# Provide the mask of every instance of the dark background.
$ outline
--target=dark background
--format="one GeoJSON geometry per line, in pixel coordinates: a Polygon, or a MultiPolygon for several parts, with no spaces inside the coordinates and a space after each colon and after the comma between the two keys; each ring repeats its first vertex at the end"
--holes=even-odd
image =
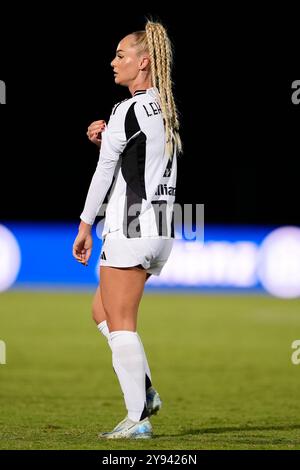
{"type": "MultiPolygon", "coordinates": [[[[291,18],[278,24],[261,15],[255,15],[248,25],[244,13],[236,11],[232,22],[223,21],[222,13],[196,16],[192,11],[173,10],[172,14],[152,12],[167,28],[174,45],[175,63],[173,76],[178,107],[180,112],[184,153],[179,161],[177,201],[183,203],[204,203],[206,223],[279,224],[300,224],[299,203],[299,152],[300,106],[291,104],[292,82],[298,78],[296,44],[290,33],[298,31],[291,18]]],[[[0,106],[0,157],[1,163],[0,220],[79,220],[88,188],[98,157],[97,149],[86,138],[86,128],[94,119],[108,119],[113,104],[128,96],[128,91],[114,84],[110,63],[119,40],[128,33],[143,28],[147,13],[122,12],[116,5],[116,12],[109,13],[98,7],[85,11],[73,9],[68,13],[53,14],[51,10],[35,11],[35,22],[22,21],[22,12],[18,9],[18,18],[12,18],[1,31],[1,44],[6,45],[1,52],[0,79],[7,82],[7,106],[0,106]]]]}

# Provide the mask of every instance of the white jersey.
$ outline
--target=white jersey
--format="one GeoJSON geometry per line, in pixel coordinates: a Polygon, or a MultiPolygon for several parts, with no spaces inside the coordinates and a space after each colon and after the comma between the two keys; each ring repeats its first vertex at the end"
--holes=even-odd
{"type": "Polygon", "coordinates": [[[173,217],[173,205],[175,200],[177,169],[176,149],[169,159],[165,151],[165,132],[158,92],[156,88],[151,88],[146,90],[136,91],[133,97],[115,105],[105,130],[102,134],[102,141],[98,164],[92,180],[81,217],[85,223],[92,225],[103,203],[105,196],[110,188],[106,210],[103,236],[108,233],[119,230],[122,237],[132,238],[143,237],[159,237],[170,238],[174,237],[173,217]]]}

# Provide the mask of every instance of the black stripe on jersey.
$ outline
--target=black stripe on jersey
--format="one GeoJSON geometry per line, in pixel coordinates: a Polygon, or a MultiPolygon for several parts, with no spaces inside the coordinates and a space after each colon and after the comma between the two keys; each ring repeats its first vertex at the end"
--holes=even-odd
{"type": "Polygon", "coordinates": [[[171,175],[173,159],[173,155],[170,157],[169,157],[168,161],[163,177],[170,177],[171,175]]]}
{"type": "Polygon", "coordinates": [[[146,199],[145,178],[144,174],[145,172],[146,145],[146,135],[141,130],[134,111],[135,101],[128,110],[125,119],[125,132],[127,141],[129,141],[122,154],[121,167],[122,174],[124,179],[127,184],[126,191],[126,200],[124,210],[124,215],[123,232],[126,237],[131,238],[141,237],[141,231],[138,217],[141,211],[142,199],[146,199]],[[137,137],[133,137],[136,133],[137,137]]]}
{"type": "Polygon", "coordinates": [[[125,119],[125,132],[127,141],[133,136],[139,132],[137,136],[129,141],[124,150],[121,156],[122,156],[121,170],[125,181],[140,198],[147,199],[145,185],[145,175],[146,141],[146,136],[141,130],[134,111],[134,105],[137,103],[133,103],[128,110],[125,119]]]}
{"type": "Polygon", "coordinates": [[[135,134],[139,131],[140,131],[140,127],[138,122],[134,111],[134,107],[136,103],[136,101],[135,100],[129,108],[128,107],[127,113],[125,119],[125,132],[127,141],[135,134]]]}
{"type": "Polygon", "coordinates": [[[160,200],[156,201],[152,201],[153,208],[154,210],[157,229],[157,232],[159,236],[168,236],[167,217],[166,218],[167,201],[165,200],[160,200]]]}
{"type": "Polygon", "coordinates": [[[126,192],[126,197],[124,206],[123,227],[123,234],[128,238],[137,238],[141,237],[141,230],[140,226],[139,217],[141,210],[142,202],[142,198],[133,191],[129,185],[127,185],[126,192]]]}

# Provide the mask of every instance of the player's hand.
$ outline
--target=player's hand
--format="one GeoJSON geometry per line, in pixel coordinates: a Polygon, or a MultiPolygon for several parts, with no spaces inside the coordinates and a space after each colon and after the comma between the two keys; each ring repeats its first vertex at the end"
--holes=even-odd
{"type": "Polygon", "coordinates": [[[73,247],[73,255],[76,260],[82,264],[86,266],[88,265],[88,262],[91,255],[93,242],[91,232],[90,234],[90,229],[87,230],[83,229],[79,229],[79,232],[74,242],[73,247]]]}
{"type": "Polygon", "coordinates": [[[90,124],[87,131],[87,135],[90,141],[95,144],[99,147],[101,146],[101,134],[104,130],[106,126],[106,124],[104,120],[98,120],[100,121],[95,121],[90,124]]]}

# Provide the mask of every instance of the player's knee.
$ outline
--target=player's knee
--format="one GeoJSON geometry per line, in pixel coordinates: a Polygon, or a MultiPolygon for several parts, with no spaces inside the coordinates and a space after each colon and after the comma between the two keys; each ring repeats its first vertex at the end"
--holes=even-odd
{"type": "Polygon", "coordinates": [[[97,321],[98,317],[97,311],[94,305],[94,302],[92,305],[92,318],[95,322],[96,324],[100,323],[97,321]]]}

